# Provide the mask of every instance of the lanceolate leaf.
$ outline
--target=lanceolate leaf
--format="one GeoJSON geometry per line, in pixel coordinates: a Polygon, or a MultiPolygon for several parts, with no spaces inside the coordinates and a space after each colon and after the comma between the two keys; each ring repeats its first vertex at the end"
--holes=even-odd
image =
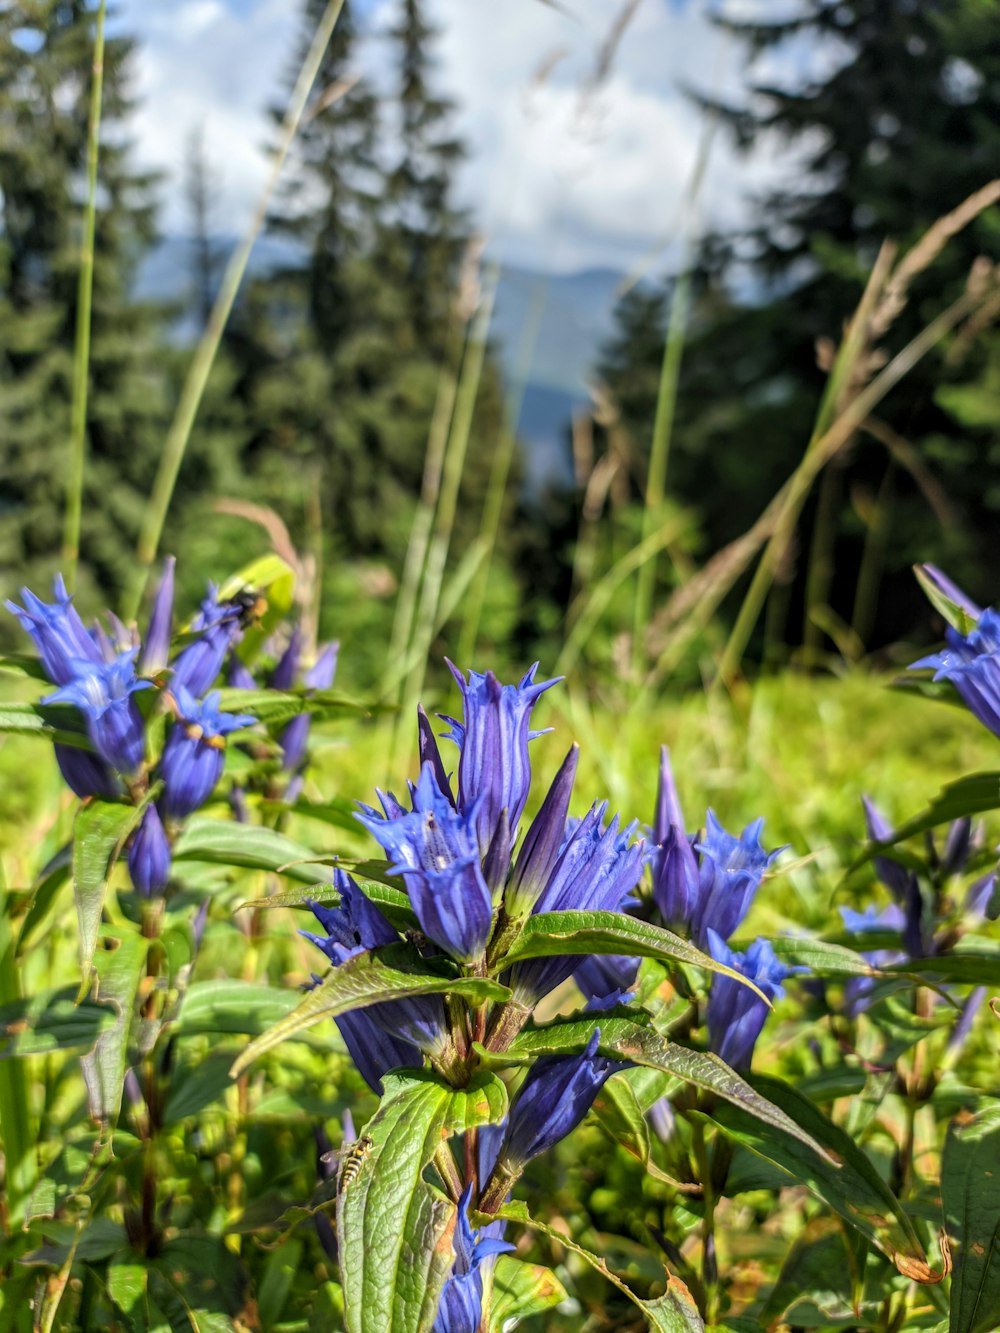
{"type": "Polygon", "coordinates": [[[81,1058],[82,1071],[87,1088],[90,1112],[93,1120],[113,1124],[118,1118],[126,1069],[129,1032],[137,990],[147,953],[148,941],[138,935],[130,935],[117,942],[113,950],[99,950],[96,956],[97,994],[102,1002],[111,1004],[116,1015],[113,1025],[101,1033],[93,1049],[81,1058]]]}
{"type": "Polygon", "coordinates": [[[330,873],[328,866],[314,862],[312,850],[273,830],[262,827],[195,817],[189,821],[174,849],[174,862],[192,860],[252,869],[276,871],[282,866],[284,876],[306,883],[329,883],[330,873]]]}
{"type": "Polygon", "coordinates": [[[332,969],[322,983],[309,992],[295,1010],[250,1044],[233,1065],[234,1077],[262,1054],[286,1039],[340,1013],[389,1000],[421,995],[450,993],[468,996],[478,1002],[507,1000],[510,996],[509,990],[495,982],[481,979],[448,977],[411,967],[393,966],[372,953],[363,953],[332,969]]]}
{"type": "Polygon", "coordinates": [[[546,1267],[521,1261],[510,1255],[502,1255],[497,1259],[493,1273],[492,1296],[489,1306],[488,1333],[503,1333],[509,1321],[523,1319],[551,1308],[566,1299],[567,1293],[555,1274],[546,1267]]]}
{"type": "Polygon", "coordinates": [[[778,937],[771,941],[775,954],[785,965],[805,967],[813,974],[819,976],[875,976],[879,972],[854,950],[837,943],[816,939],[778,937]]]}
{"type": "Polygon", "coordinates": [[[955,1120],[949,1128],[942,1163],[941,1186],[946,1223],[954,1261],[951,1294],[949,1333],[986,1333],[996,1327],[997,1313],[1000,1309],[1000,1192],[998,1188],[1000,1156],[1000,1106],[992,1105],[972,1117],[965,1115],[955,1120]]]}
{"type": "Polygon", "coordinates": [[[236,1033],[257,1035],[287,1015],[296,1002],[296,994],[288,989],[227,979],[218,979],[192,983],[185,994],[176,1023],[177,1031],[186,1036],[202,1033],[236,1033]]]}
{"type": "MultiPolygon", "coordinates": [[[[671,1042],[654,1031],[624,1019],[602,1018],[599,1022],[601,1033],[599,1050],[603,1054],[670,1073],[681,1080],[734,1104],[762,1123],[794,1140],[804,1155],[819,1154],[834,1173],[837,1168],[822,1142],[813,1137],[810,1128],[770,1101],[715,1055],[688,1049],[671,1042]]],[[[597,1020],[592,1017],[556,1023],[522,1032],[512,1043],[509,1055],[576,1054],[585,1048],[597,1020]]]]}
{"type": "Polygon", "coordinates": [[[532,1218],[522,1200],[506,1204],[497,1214],[498,1217],[527,1226],[557,1242],[561,1246],[576,1254],[600,1273],[642,1311],[650,1327],[658,1333],[704,1333],[705,1325],[685,1284],[673,1275],[666,1275],[667,1289],[663,1296],[653,1301],[642,1300],[610,1269],[605,1261],[564,1234],[532,1218]]]}
{"type": "Polygon", "coordinates": [[[938,1282],[942,1277],[930,1268],[910,1218],[855,1140],[832,1122],[798,1091],[778,1080],[757,1076],[751,1078],[755,1090],[792,1118],[839,1162],[839,1168],[803,1149],[800,1143],[772,1124],[752,1118],[732,1106],[718,1107],[711,1117],[732,1138],[803,1183],[857,1229],[869,1242],[884,1252],[904,1275],[920,1282],[938,1282]]]}
{"type": "Polygon", "coordinates": [[[890,840],[870,843],[848,869],[849,874],[866,864],[885,849],[925,831],[959,818],[1000,808],[1000,772],[993,772],[969,775],[946,785],[925,810],[895,830],[894,835],[890,840]]]}
{"type": "Polygon", "coordinates": [[[730,976],[748,986],[766,999],[756,986],[741,974],[716,961],[685,940],[663,928],[621,913],[598,911],[577,912],[567,911],[536,914],[528,918],[510,950],[498,965],[504,969],[521,960],[546,956],[608,954],[656,958],[662,961],[679,963],[730,976]]]}
{"type": "Polygon", "coordinates": [[[3,702],[0,706],[0,732],[34,735],[52,742],[88,750],[93,748],[87,734],[78,727],[79,716],[74,709],[66,706],[21,702],[3,702]]]}
{"type": "Polygon", "coordinates": [[[113,1024],[116,1012],[111,1006],[87,1000],[75,1004],[75,988],[70,987],[57,991],[41,992],[30,998],[10,1002],[0,1007],[0,1058],[45,1054],[58,1050],[92,1046],[99,1036],[113,1024]]]}
{"type": "Polygon", "coordinates": [[[79,928],[79,945],[82,975],[81,995],[89,983],[92,959],[96,946],[109,876],[127,838],[141,818],[143,807],[100,801],[94,801],[80,807],[75,818],[72,860],[73,885],[79,928]]]}
{"type": "Polygon", "coordinates": [[[376,1115],[365,1127],[366,1150],[356,1177],[341,1187],[337,1213],[347,1333],[425,1333],[433,1321],[442,1287],[454,1260],[452,1237],[456,1220],[456,1206],[423,1179],[423,1173],[447,1135],[467,1125],[470,1108],[477,1107],[477,1122],[504,1112],[506,1099],[497,1090],[495,1075],[476,1075],[468,1089],[458,1093],[434,1075],[417,1073],[388,1075],[383,1079],[384,1095],[376,1115]]]}
{"type": "MultiPolygon", "coordinates": [[[[283,907],[307,909],[312,901],[322,904],[337,903],[340,897],[339,891],[331,884],[318,883],[308,886],[241,903],[238,910],[265,910],[283,907]]],[[[373,880],[354,878],[366,896],[375,903],[392,922],[404,929],[417,925],[417,919],[410,906],[409,899],[405,892],[373,880]]]]}
{"type": "Polygon", "coordinates": [[[266,724],[280,724],[300,714],[307,713],[321,720],[354,715],[370,716],[373,711],[386,711],[359,702],[333,690],[308,690],[283,692],[272,690],[246,690],[235,688],[220,689],[222,707],[227,711],[249,714],[266,724]]]}

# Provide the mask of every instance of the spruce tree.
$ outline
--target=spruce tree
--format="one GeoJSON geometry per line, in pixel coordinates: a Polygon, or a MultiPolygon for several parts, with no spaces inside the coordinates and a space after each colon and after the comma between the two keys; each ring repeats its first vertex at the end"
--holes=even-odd
{"type": "MultiPolygon", "coordinates": [[[[41,586],[59,565],[65,502],[71,374],[81,237],[88,108],[92,71],[96,6],[83,0],[34,0],[5,6],[0,14],[0,451],[0,491],[4,518],[0,543],[4,595],[22,581],[41,586]]],[[[136,266],[153,237],[152,179],[130,167],[127,141],[129,40],[111,35],[106,43],[96,242],[81,567],[84,601],[95,582],[111,603],[122,588],[146,490],[150,482],[165,411],[164,388],[155,361],[156,324],[152,312],[133,303],[130,290],[136,266]]]]}
{"type": "MultiPolygon", "coordinates": [[[[821,75],[807,81],[793,74],[780,83],[756,79],[741,104],[716,108],[739,144],[747,148],[778,138],[797,156],[792,181],[757,198],[751,225],[735,236],[711,237],[703,249],[695,318],[685,351],[668,489],[699,510],[712,550],[746,530],[794,467],[808,438],[825,377],[817,362],[817,339],[838,339],[884,238],[907,246],[994,175],[1000,155],[1000,56],[993,7],[969,0],[801,0],[789,16],[774,20],[762,5],[760,21],[719,19],[751,57],[769,55],[762,68],[781,68],[785,51],[822,53],[821,75]],[[733,274],[740,270],[745,293],[749,268],[752,299],[734,295],[733,274]]],[[[873,578],[873,514],[889,525],[880,613],[856,624],[871,647],[890,642],[925,617],[908,567],[917,559],[937,558],[983,593],[984,558],[997,518],[997,490],[980,486],[981,469],[999,448],[995,428],[971,432],[959,418],[952,387],[966,382],[996,353],[981,343],[957,363],[944,347],[923,362],[881,406],[877,416],[915,452],[918,470],[946,491],[962,521],[942,528],[921,478],[888,457],[884,446],[863,431],[829,482],[836,520],[831,606],[846,624],[856,616],[859,572],[873,578]]],[[[976,255],[995,252],[997,225],[995,208],[954,238],[938,261],[914,283],[909,301],[885,341],[891,353],[960,293],[976,255]]],[[[793,644],[804,632],[802,600],[815,507],[804,514],[788,628],[793,644]]],[[[605,371],[619,386],[633,350],[651,372],[660,351],[641,349],[625,324],[605,371]]],[[[633,394],[628,415],[637,441],[648,441],[656,398],[633,394]]]]}

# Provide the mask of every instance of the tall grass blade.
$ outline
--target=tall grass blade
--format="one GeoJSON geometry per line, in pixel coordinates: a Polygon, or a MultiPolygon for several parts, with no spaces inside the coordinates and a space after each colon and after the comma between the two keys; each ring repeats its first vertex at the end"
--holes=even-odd
{"type": "Polygon", "coordinates": [[[278,149],[249,227],[242,241],[230,257],[210,316],[194,354],[163,449],[158,470],[140,530],[133,581],[126,598],[125,615],[128,620],[136,614],[152,563],[156,556],[164,524],[196,415],[251,253],[266,218],[270,200],[307,107],[308,98],[345,0],[329,0],[315,33],[291,95],[282,126],[278,149]]]}
{"type": "Polygon", "coordinates": [[[96,218],[96,208],[100,129],[103,89],[106,0],[101,0],[97,11],[87,141],[87,195],[84,209],[78,287],[72,386],[69,459],[63,550],[63,573],[70,592],[75,588],[79,552],[86,446],[86,434],[96,218]]]}
{"type": "Polygon", "coordinates": [[[440,494],[421,587],[413,638],[413,664],[405,679],[393,753],[393,772],[402,764],[399,752],[401,724],[410,720],[423,688],[428,655],[435,631],[445,569],[450,548],[462,476],[485,357],[499,273],[494,263],[485,282],[481,301],[468,336],[456,393],[454,412],[444,457],[440,494]]]}

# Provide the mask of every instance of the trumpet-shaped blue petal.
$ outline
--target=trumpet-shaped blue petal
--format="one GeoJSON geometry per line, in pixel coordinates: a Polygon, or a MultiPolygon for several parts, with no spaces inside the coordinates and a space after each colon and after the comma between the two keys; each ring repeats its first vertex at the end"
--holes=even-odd
{"type": "MultiPolygon", "coordinates": [[[[280,740],[282,751],[282,766],[287,773],[297,774],[305,760],[311,721],[309,714],[303,712],[291,720],[283,730],[280,740]]],[[[324,646],[313,666],[303,674],[302,683],[309,689],[328,689],[332,684],[335,672],[339,645],[334,642],[324,646]]],[[[277,688],[276,680],[282,663],[278,664],[272,684],[277,688]]],[[[288,688],[294,681],[294,676],[287,685],[279,688],[288,688]]],[[[291,644],[285,658],[291,652],[291,644]]]]}
{"type": "Polygon", "coordinates": [[[163,669],[167,664],[171,639],[171,626],[173,609],[175,557],[169,556],[164,563],[164,568],[154,601],[149,623],[143,644],[139,667],[143,674],[152,674],[163,669]]]}
{"type": "Polygon", "coordinates": [[[460,748],[458,803],[460,810],[477,809],[475,828],[481,857],[485,855],[493,839],[502,811],[506,809],[512,840],[516,839],[519,821],[527,799],[531,777],[528,743],[543,732],[529,730],[531,713],[539,696],[558,681],[535,682],[536,662],[517,685],[501,685],[495,674],[470,671],[468,681],[451,662],[447,663],[463,694],[463,722],[446,717],[451,727],[450,737],[460,748]]]}
{"type": "Polygon", "coordinates": [[[980,615],[974,628],[966,636],[950,626],[946,632],[947,647],[937,653],[931,654],[911,664],[910,669],[934,668],[934,680],[947,679],[952,683],[967,706],[979,720],[996,735],[1000,735],[1000,614],[988,607],[980,615]]]}
{"type": "Polygon", "coordinates": [[[174,685],[172,692],[176,703],[177,721],[171,726],[164,748],[160,766],[164,784],[162,803],[164,814],[174,820],[185,818],[203,805],[217,784],[224,765],[225,736],[231,732],[253,724],[256,719],[250,715],[231,714],[220,711],[218,691],[198,702],[183,685],[174,685]]]}
{"type": "Polygon", "coordinates": [[[600,1029],[595,1028],[584,1051],[580,1055],[542,1057],[533,1065],[513,1102],[509,1115],[507,1134],[500,1155],[519,1169],[530,1159],[548,1150],[568,1135],[583,1119],[606,1080],[615,1073],[628,1067],[628,1063],[618,1061],[599,1055],[600,1029]]]}
{"type": "Polygon", "coordinates": [[[470,1183],[464,1191],[458,1205],[458,1216],[453,1240],[455,1256],[453,1270],[442,1291],[437,1317],[432,1327],[432,1333],[478,1333],[482,1319],[483,1277],[480,1268],[484,1261],[498,1254],[512,1251],[515,1247],[510,1243],[473,1231],[468,1218],[468,1209],[473,1188],[470,1183]]]}
{"type": "Polygon", "coordinates": [[[171,864],[171,850],[168,838],[155,805],[150,804],[146,809],[128,852],[128,866],[133,885],[140,894],[150,897],[160,894],[168,881],[171,864]]]}
{"type": "Polygon", "coordinates": [[[462,962],[481,957],[492,928],[492,896],[484,878],[476,838],[477,804],[459,814],[439,788],[431,762],[423,764],[418,783],[412,789],[413,810],[406,812],[391,794],[380,794],[385,818],[368,809],[357,816],[386,851],[393,873],[402,873],[413,908],[425,934],[447,952],[462,962]]]}
{"type": "Polygon", "coordinates": [[[27,588],[22,589],[23,607],[9,600],[5,605],[31,637],[38,650],[46,675],[56,685],[68,685],[79,675],[81,662],[97,666],[104,661],[102,651],[93,634],[87,630],[75,608],[61,575],[57,575],[53,583],[54,603],[46,604],[27,588]]]}
{"type": "Polygon", "coordinates": [[[705,948],[711,930],[724,939],[729,938],[746,916],[766,869],[785,848],[767,852],[760,841],[764,820],[758,819],[744,829],[739,838],[735,838],[722,827],[713,811],[708,810],[705,840],[695,846],[702,856],[699,868],[699,903],[691,922],[693,935],[700,948],[705,948]]]}
{"type": "MultiPolygon", "coordinates": [[[[421,1063],[419,1049],[432,1054],[442,1051],[447,1039],[447,1028],[443,1002],[439,995],[390,1001],[344,1016],[351,1020],[341,1031],[357,1064],[369,1083],[375,1085],[369,1074],[377,1065],[378,1077],[396,1065],[417,1065],[421,1063]],[[371,1030],[373,1024],[380,1032],[372,1059],[363,1067],[350,1043],[371,1030]],[[390,1055],[393,1063],[382,1064],[390,1055]],[[355,1022],[364,1014],[364,1023],[355,1022]],[[392,1041],[386,1046],[386,1036],[392,1041]]],[[[323,936],[303,931],[303,935],[321,949],[335,967],[362,952],[399,942],[399,935],[382,913],[363,893],[355,881],[343,871],[337,870],[333,879],[341,898],[335,906],[311,903],[312,911],[327,934],[323,936]]]]}
{"type": "Polygon", "coordinates": [[[217,588],[211,584],[198,614],[192,622],[192,630],[198,637],[184,648],[173,664],[172,682],[175,687],[184,686],[195,698],[204,695],[216,681],[228,651],[242,637],[244,609],[239,602],[217,603],[217,588]]]}
{"type": "MultiPolygon", "coordinates": [[[[572,911],[620,911],[623,903],[641,879],[645,861],[645,846],[641,841],[632,843],[637,822],[620,831],[617,815],[606,829],[602,823],[607,803],[594,805],[571,833],[535,906],[535,912],[572,911]]],[[[519,1002],[530,1005],[568,978],[580,965],[579,957],[555,956],[519,963],[511,970],[510,981],[519,1002]]]]}
{"type": "Polygon", "coordinates": [[[134,661],[137,650],[133,648],[117,656],[110,662],[77,659],[73,665],[76,674],[71,680],[49,695],[45,701],[73,704],[83,714],[88,733],[99,755],[112,768],[126,777],[133,777],[143,765],[145,754],[145,739],[143,719],[132,697],[135,692],[151,687],[150,683],[136,678],[134,661]]]}
{"type": "MultiPolygon", "coordinates": [[[[707,1014],[710,1049],[734,1069],[744,1071],[749,1069],[755,1044],[769,1011],[765,1002],[745,985],[725,975],[715,974],[712,981],[707,1014]]],[[[791,972],[776,956],[769,942],[759,937],[744,954],[735,953],[714,929],[709,926],[707,942],[711,957],[750,978],[770,1000],[784,995],[782,983],[791,972]]]]}

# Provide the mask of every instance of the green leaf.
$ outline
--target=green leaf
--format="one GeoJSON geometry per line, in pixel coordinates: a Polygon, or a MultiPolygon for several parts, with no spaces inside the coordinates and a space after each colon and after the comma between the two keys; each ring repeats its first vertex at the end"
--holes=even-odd
{"type": "Polygon", "coordinates": [[[206,1058],[184,1060],[175,1064],[171,1071],[168,1094],[163,1113],[163,1124],[168,1125],[192,1116],[221,1098],[233,1084],[228,1071],[235,1053],[231,1050],[214,1053],[206,1058]]]}
{"type": "Polygon", "coordinates": [[[109,876],[127,838],[141,818],[143,807],[94,800],[80,807],[75,818],[72,860],[73,885],[79,928],[79,944],[82,978],[80,994],[84,993],[89,985],[92,961],[97,942],[109,876]]]}
{"type": "MultiPolygon", "coordinates": [[[[322,904],[339,903],[340,893],[332,884],[327,882],[290,890],[265,897],[246,901],[240,904],[238,910],[267,910],[284,907],[308,910],[311,901],[322,904]]],[[[418,924],[406,892],[379,882],[354,876],[355,880],[366,896],[379,907],[392,923],[402,929],[412,928],[418,924]]]]}
{"type": "Polygon", "coordinates": [[[71,707],[63,705],[45,705],[37,703],[4,701],[0,705],[0,732],[31,735],[56,743],[87,750],[93,748],[88,736],[80,727],[80,714],[71,707]]]}
{"type": "Polygon", "coordinates": [[[568,1236],[531,1217],[523,1201],[515,1201],[498,1210],[497,1217],[527,1226],[557,1242],[560,1246],[576,1254],[619,1290],[644,1314],[650,1327],[658,1333],[704,1333],[705,1325],[687,1288],[680,1279],[670,1274],[666,1274],[667,1290],[663,1296],[653,1301],[641,1300],[608,1266],[606,1261],[578,1244],[568,1236]]]}
{"type": "Polygon", "coordinates": [[[17,940],[17,951],[19,955],[23,954],[34,933],[52,911],[58,893],[70,877],[72,857],[72,841],[61,848],[44,867],[34,885],[30,904],[24,918],[17,940]]]}
{"type": "Polygon", "coordinates": [[[422,1176],[447,1134],[466,1125],[470,1104],[502,1111],[493,1076],[475,1075],[468,1090],[457,1092],[433,1074],[415,1072],[407,1074],[389,1074],[383,1079],[384,1095],[377,1112],[364,1128],[367,1150],[356,1178],[341,1188],[336,1205],[347,1333],[424,1333],[433,1321],[441,1290],[454,1260],[452,1241],[457,1208],[422,1176]]]}
{"type": "Polygon", "coordinates": [[[995,771],[969,775],[945,785],[925,810],[895,830],[890,840],[868,843],[863,853],[847,868],[847,876],[862,867],[885,850],[916,835],[959,818],[1000,808],[1000,772],[995,771]]]}
{"type": "Polygon", "coordinates": [[[144,1265],[136,1260],[133,1252],[126,1249],[112,1259],[108,1267],[107,1280],[108,1295],[126,1316],[141,1320],[147,1282],[147,1271],[144,1265]]]}
{"type": "Polygon", "coordinates": [[[82,1072],[87,1089],[90,1114],[95,1120],[112,1125],[118,1118],[127,1063],[127,1047],[137,991],[147,955],[148,941],[134,934],[119,941],[111,941],[117,947],[98,950],[95,959],[97,997],[104,1003],[110,1003],[115,1013],[114,1023],[100,1034],[92,1050],[81,1058],[82,1072]]]}
{"type": "Polygon", "coordinates": [[[100,1035],[111,1027],[115,1020],[115,1011],[111,1006],[89,1000],[75,1003],[75,987],[68,987],[60,990],[41,992],[29,998],[10,1002],[0,1007],[0,1058],[47,1054],[54,1051],[92,1046],[100,1035]]]}
{"type": "Polygon", "coordinates": [[[958,951],[935,957],[913,960],[888,966],[885,971],[890,973],[903,971],[907,974],[931,976],[943,982],[951,982],[993,986],[1000,985],[1000,944],[983,938],[972,947],[970,936],[966,938],[958,951]]]}
{"type": "Polygon", "coordinates": [[[913,566],[913,572],[924,594],[949,626],[957,630],[961,635],[966,636],[976,627],[977,621],[966,609],[948,597],[929,575],[925,571],[920,564],[913,566]]]}
{"type": "Polygon", "coordinates": [[[666,1072],[691,1085],[729,1101],[766,1125],[797,1141],[799,1146],[824,1158],[832,1170],[837,1171],[826,1150],[799,1122],[763,1096],[714,1054],[696,1051],[674,1044],[650,1028],[645,1028],[627,1019],[603,1017],[559,1022],[523,1031],[511,1044],[510,1055],[534,1056],[578,1053],[584,1049],[598,1021],[601,1033],[599,1050],[603,1054],[666,1072]]]}
{"type": "Polygon", "coordinates": [[[859,953],[840,944],[820,939],[778,937],[771,940],[775,954],[785,965],[807,967],[812,974],[818,976],[867,976],[878,975],[878,969],[873,968],[859,953]]]}
{"type": "Polygon", "coordinates": [[[220,979],[193,983],[186,991],[175,1029],[182,1035],[229,1033],[257,1035],[288,1014],[298,1000],[296,993],[287,989],[229,979],[220,979]]]}
{"type": "Polygon", "coordinates": [[[335,690],[245,690],[237,688],[221,688],[220,706],[226,711],[249,714],[266,725],[277,726],[301,714],[307,714],[317,720],[328,720],[341,717],[358,716],[366,717],[387,711],[382,707],[362,703],[335,690]]]}
{"type": "Polygon", "coordinates": [[[684,964],[732,977],[756,992],[770,1006],[766,996],[742,974],[716,961],[685,940],[663,928],[621,913],[600,911],[562,911],[536,914],[528,918],[509,951],[497,966],[504,969],[519,961],[546,956],[608,954],[637,956],[684,964]]]}
{"type": "Polygon", "coordinates": [[[444,976],[427,972],[427,963],[416,955],[416,964],[412,960],[415,952],[401,945],[374,953],[362,953],[331,969],[321,984],[312,989],[293,1011],[248,1046],[232,1066],[234,1078],[260,1055],[289,1037],[301,1033],[319,1022],[344,1012],[389,1000],[433,994],[454,994],[467,996],[477,1002],[502,1002],[510,998],[510,990],[498,983],[482,979],[444,976]],[[382,960],[387,956],[400,957],[409,966],[395,967],[382,960]]]}
{"type": "Polygon", "coordinates": [[[510,1321],[518,1321],[551,1308],[567,1298],[566,1290],[552,1271],[540,1265],[523,1262],[508,1255],[502,1255],[497,1258],[493,1273],[492,1298],[489,1306],[488,1327],[489,1333],[503,1333],[515,1325],[510,1321]]]}
{"type": "Polygon", "coordinates": [[[960,1115],[949,1127],[942,1161],[941,1184],[946,1225],[954,1261],[951,1292],[949,1333],[985,1333],[996,1328],[997,1313],[1000,1308],[1000,1195],[997,1191],[1000,1165],[1000,1107],[994,1104],[972,1117],[960,1115]]]}
{"type": "Polygon", "coordinates": [[[729,1136],[807,1186],[887,1256],[906,1277],[925,1282],[939,1280],[928,1265],[922,1247],[908,1215],[856,1141],[827,1118],[801,1093],[779,1080],[754,1075],[750,1081],[756,1089],[826,1149],[829,1155],[823,1159],[803,1150],[801,1143],[774,1125],[754,1119],[732,1106],[718,1107],[709,1118],[729,1136]],[[831,1155],[840,1167],[830,1165],[831,1155]]]}
{"type": "Polygon", "coordinates": [[[308,883],[329,881],[329,871],[322,865],[313,863],[313,853],[310,849],[271,829],[202,817],[189,820],[173,850],[174,862],[197,861],[275,872],[281,867],[288,867],[281,872],[290,878],[308,883]]]}

